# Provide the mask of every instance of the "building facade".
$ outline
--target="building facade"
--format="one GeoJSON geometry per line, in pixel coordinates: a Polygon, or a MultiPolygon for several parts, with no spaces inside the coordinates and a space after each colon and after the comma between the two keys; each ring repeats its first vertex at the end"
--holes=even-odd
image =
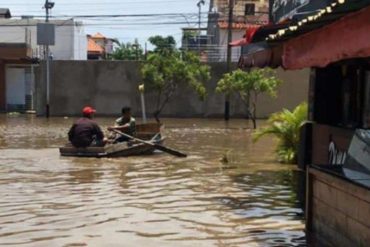
{"type": "MultiPolygon", "coordinates": [[[[229,11],[229,0],[215,0],[210,2],[210,11],[208,16],[207,41],[207,45],[203,52],[207,53],[208,61],[215,62],[223,62],[227,60],[228,35],[229,11]]],[[[247,0],[235,1],[232,18],[232,36],[231,40],[236,40],[241,39],[245,36],[247,28],[254,28],[260,25],[264,25],[268,23],[268,10],[269,4],[267,0],[259,0],[255,1],[247,0]]],[[[231,62],[238,62],[241,52],[240,47],[232,48],[231,57],[231,62]]]]}
{"type": "MultiPolygon", "coordinates": [[[[51,20],[50,23],[55,24],[55,45],[50,47],[50,53],[53,60],[87,60],[87,42],[84,27],[81,22],[77,22],[72,19],[69,20],[51,20]]],[[[44,50],[42,46],[37,45],[37,24],[46,22],[43,20],[28,18],[24,19],[0,19],[0,43],[20,43],[24,42],[30,45],[32,52],[32,57],[41,59],[44,58],[44,50]]]]}
{"type": "MultiPolygon", "coordinates": [[[[40,60],[45,59],[44,51],[44,47],[37,45],[37,24],[45,22],[43,20],[29,19],[10,19],[10,13],[0,18],[0,89],[0,111],[4,112],[19,111],[33,111],[35,107],[35,80],[34,71],[40,60]]],[[[87,60],[87,43],[84,28],[81,23],[73,20],[56,20],[50,22],[55,24],[55,45],[50,47],[50,55],[53,60],[87,60]]]]}

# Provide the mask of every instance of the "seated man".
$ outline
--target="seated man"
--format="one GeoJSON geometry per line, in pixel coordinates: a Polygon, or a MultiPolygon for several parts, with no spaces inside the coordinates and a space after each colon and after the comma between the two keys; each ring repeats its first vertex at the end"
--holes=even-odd
{"type": "MultiPolygon", "coordinates": [[[[131,108],[129,107],[123,107],[121,111],[122,116],[115,121],[115,126],[108,127],[109,132],[110,131],[114,129],[122,132],[131,136],[134,136],[136,131],[136,123],[135,119],[131,116],[131,108]]],[[[123,136],[120,136],[114,140],[115,143],[120,142],[131,140],[127,137],[123,136]]]]}
{"type": "Polygon", "coordinates": [[[100,146],[104,146],[106,142],[104,135],[97,123],[92,119],[96,110],[91,107],[87,106],[83,108],[82,114],[83,112],[83,117],[78,120],[73,124],[68,133],[69,141],[76,147],[100,146]]]}

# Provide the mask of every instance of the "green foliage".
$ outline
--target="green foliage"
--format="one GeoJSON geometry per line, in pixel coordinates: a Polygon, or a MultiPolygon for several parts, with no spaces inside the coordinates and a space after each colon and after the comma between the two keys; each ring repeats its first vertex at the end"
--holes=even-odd
{"type": "Polygon", "coordinates": [[[186,85],[192,88],[199,96],[200,100],[204,100],[207,94],[204,85],[210,78],[210,71],[209,66],[201,64],[198,56],[192,53],[182,53],[175,49],[170,52],[166,52],[160,51],[150,54],[142,67],[141,72],[145,87],[150,91],[156,92],[157,96],[156,111],[153,113],[158,122],[159,120],[158,116],[180,85],[186,85]]]}
{"type": "Polygon", "coordinates": [[[176,42],[173,36],[161,37],[163,36],[156,35],[158,36],[153,36],[148,39],[151,44],[155,46],[154,52],[163,54],[164,53],[170,53],[176,51],[176,42]]]}
{"type": "Polygon", "coordinates": [[[277,151],[279,162],[288,163],[296,163],[299,143],[299,137],[300,127],[303,125],[307,118],[308,111],[307,107],[307,103],[304,102],[299,105],[292,111],[285,109],[279,112],[272,114],[268,120],[268,126],[264,128],[260,129],[254,133],[254,142],[260,138],[265,135],[273,135],[277,137],[279,141],[277,151]]]}
{"type": "Polygon", "coordinates": [[[216,92],[220,93],[224,93],[230,95],[237,92],[247,107],[248,115],[253,120],[254,128],[256,128],[256,107],[257,103],[258,95],[262,93],[266,93],[272,97],[276,97],[276,92],[277,88],[281,81],[275,77],[275,72],[271,69],[255,69],[248,72],[239,69],[230,73],[224,74],[222,78],[218,83],[216,88],[216,92]]]}
{"type": "Polygon", "coordinates": [[[135,39],[135,43],[131,43],[129,42],[125,44],[125,43],[116,42],[118,45],[113,52],[113,53],[110,57],[110,59],[115,60],[142,60],[144,56],[144,53],[142,48],[140,44],[139,45],[135,39]]]}

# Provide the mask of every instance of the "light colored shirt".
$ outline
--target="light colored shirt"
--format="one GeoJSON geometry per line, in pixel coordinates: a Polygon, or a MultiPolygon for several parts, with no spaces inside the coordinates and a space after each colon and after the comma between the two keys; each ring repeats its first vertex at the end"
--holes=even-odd
{"type": "Polygon", "coordinates": [[[115,122],[116,126],[123,126],[127,124],[128,124],[128,132],[130,133],[126,133],[131,135],[134,134],[136,131],[136,122],[135,118],[131,117],[130,118],[129,120],[125,119],[122,117],[121,117],[117,119],[116,120],[115,122]]]}

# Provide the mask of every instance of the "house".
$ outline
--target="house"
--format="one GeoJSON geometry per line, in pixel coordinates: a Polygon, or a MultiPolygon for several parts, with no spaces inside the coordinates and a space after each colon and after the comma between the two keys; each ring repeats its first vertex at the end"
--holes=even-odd
{"type": "MultiPolygon", "coordinates": [[[[34,68],[38,66],[38,61],[45,58],[44,51],[44,47],[37,45],[37,23],[44,23],[44,20],[40,20],[29,17],[25,17],[21,19],[11,19],[10,11],[5,11],[1,8],[0,13],[0,88],[4,90],[0,90],[0,111],[22,111],[33,110],[35,104],[34,99],[35,89],[34,68]]],[[[76,22],[71,19],[69,20],[51,20],[50,23],[55,24],[55,45],[50,47],[50,54],[53,60],[86,60],[87,54],[86,36],[84,33],[84,28],[81,22],[76,22]]]]}
{"type": "MultiPolygon", "coordinates": [[[[81,22],[77,22],[72,19],[66,20],[50,20],[50,23],[55,24],[55,45],[50,47],[50,51],[51,55],[54,60],[86,60],[87,54],[86,36],[84,32],[84,27],[81,22]]],[[[31,17],[24,17],[21,19],[0,19],[0,42],[7,42],[14,43],[27,41],[31,46],[33,57],[42,58],[44,57],[43,47],[37,45],[37,24],[46,22],[44,20],[34,19],[31,17]]]]}
{"type": "MultiPolygon", "coordinates": [[[[32,53],[31,44],[26,40],[16,40],[19,42],[5,42],[4,39],[2,43],[0,40],[0,111],[26,110],[24,108],[32,109],[31,95],[33,94],[32,87],[32,59],[31,61],[32,53]]],[[[11,15],[9,9],[0,9],[0,23],[4,18],[8,19],[11,15]]]]}
{"type": "MultiPolygon", "coordinates": [[[[229,14],[228,0],[215,0],[210,2],[210,12],[208,16],[207,39],[207,49],[204,51],[208,54],[209,62],[221,62],[227,60],[228,36],[229,14]]],[[[235,3],[233,10],[232,22],[231,26],[232,30],[232,36],[231,40],[239,40],[246,36],[246,29],[257,27],[268,23],[268,1],[266,0],[255,1],[247,0],[240,0],[235,3]]],[[[241,52],[240,48],[232,48],[231,57],[232,62],[238,62],[241,52]]]]}
{"type": "Polygon", "coordinates": [[[100,60],[104,59],[105,55],[105,51],[103,47],[99,45],[92,39],[90,35],[87,35],[87,46],[88,44],[87,53],[87,59],[90,60],[100,60]]]}
{"type": "Polygon", "coordinates": [[[114,45],[116,41],[115,39],[105,37],[105,36],[98,32],[99,33],[97,33],[93,35],[87,35],[88,47],[88,59],[91,60],[99,60],[106,59],[113,53],[114,45]]]}
{"type": "Polygon", "coordinates": [[[4,19],[7,18],[11,18],[11,14],[9,9],[7,8],[0,8],[0,18],[4,19]]]}
{"type": "Polygon", "coordinates": [[[370,242],[370,133],[370,42],[370,0],[329,0],[317,1],[313,0],[299,1],[290,1],[275,1],[271,9],[271,15],[279,26],[289,18],[288,26],[277,28],[274,33],[267,34],[267,52],[262,56],[260,52],[247,54],[243,60],[262,58],[265,65],[270,65],[272,57],[280,57],[280,66],[287,70],[298,70],[304,68],[311,68],[309,93],[308,122],[302,127],[299,160],[300,167],[306,170],[307,177],[306,200],[306,231],[309,236],[319,241],[318,246],[367,246],[370,242]]]}

